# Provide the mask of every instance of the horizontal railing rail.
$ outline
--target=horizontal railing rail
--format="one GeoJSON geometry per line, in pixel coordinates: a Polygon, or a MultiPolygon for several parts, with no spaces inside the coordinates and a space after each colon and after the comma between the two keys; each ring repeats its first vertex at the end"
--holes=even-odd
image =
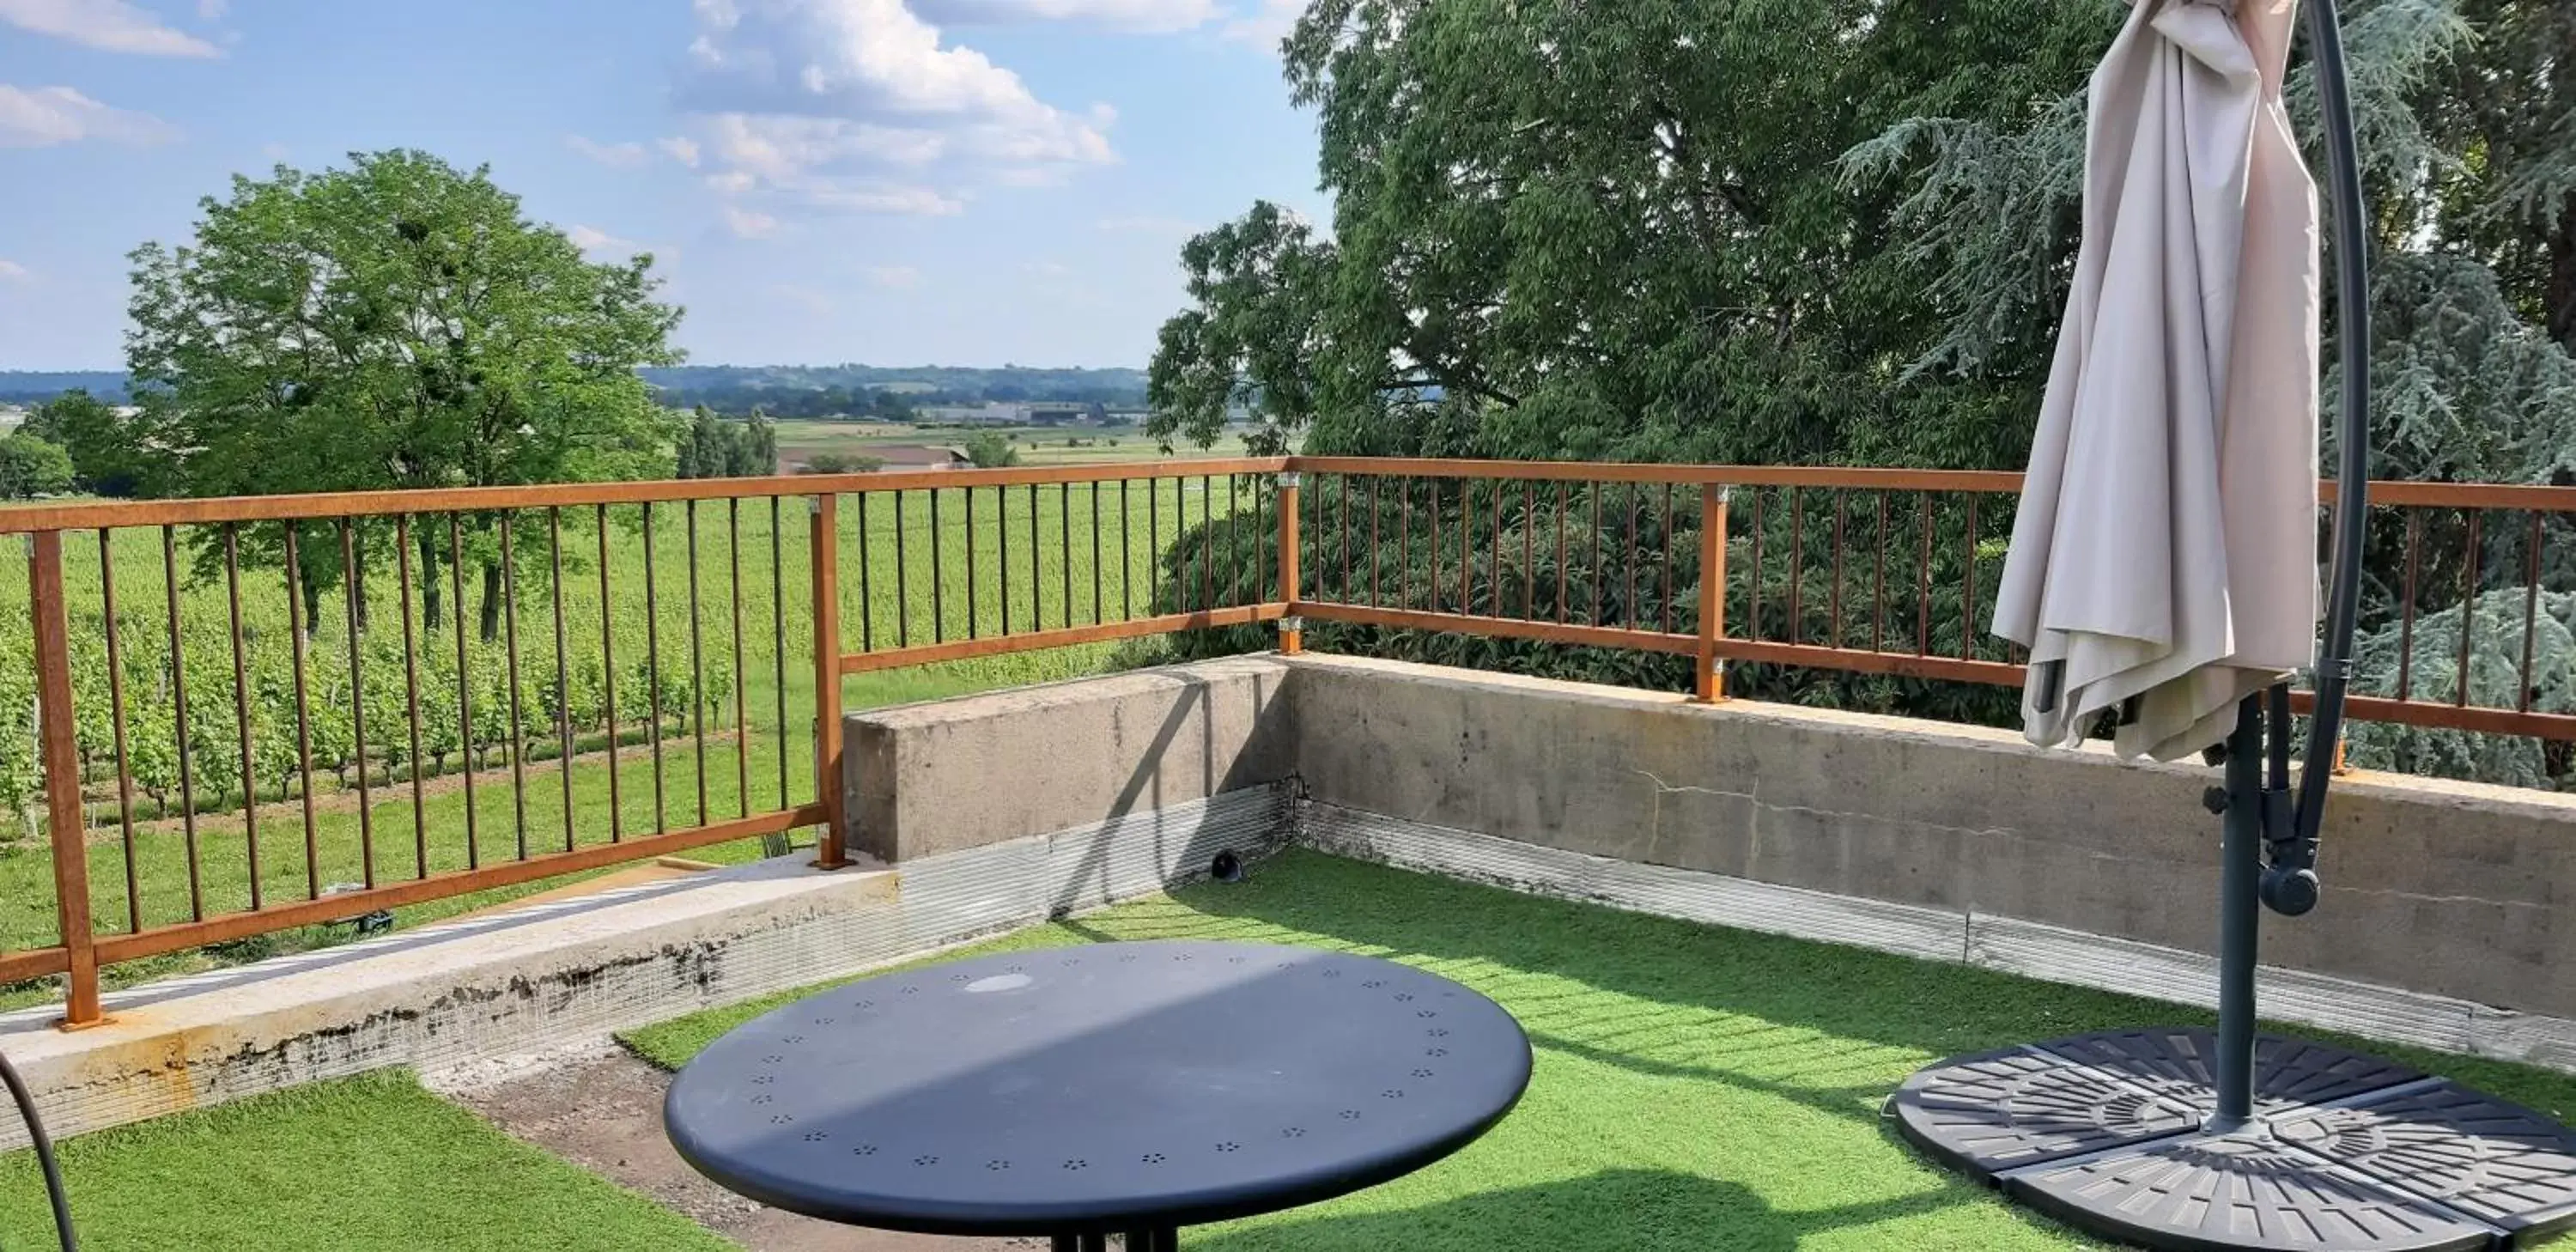
{"type": "MultiPolygon", "coordinates": [[[[2022,656],[1984,633],[2021,482],[2012,472],[1279,457],[1125,464],[81,503],[0,508],[0,532],[27,536],[27,612],[1,612],[0,784],[47,855],[0,860],[0,890],[53,900],[51,926],[0,931],[0,982],[64,976],[67,1023],[99,1021],[100,966],[443,901],[716,844],[816,827],[816,863],[845,865],[839,774],[843,681],[863,674],[1199,630],[1272,626],[1293,653],[1316,625],[1338,646],[1423,637],[1479,637],[1638,655],[1640,681],[1683,681],[1702,701],[1728,698],[1731,675],[1797,670],[1998,686],[2019,684],[2022,656]]],[[[2402,727],[2576,744],[2576,487],[2387,482],[2373,486],[2372,592],[2353,713],[2363,737],[2402,727]]]]}

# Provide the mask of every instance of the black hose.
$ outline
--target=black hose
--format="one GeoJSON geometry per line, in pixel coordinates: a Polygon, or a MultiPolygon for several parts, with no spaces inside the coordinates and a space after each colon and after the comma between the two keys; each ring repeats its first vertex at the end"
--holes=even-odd
{"type": "Polygon", "coordinates": [[[2337,498],[2324,638],[2315,674],[2315,704],[2295,814],[2295,855],[2312,863],[2350,684],[2365,532],[2369,459],[2370,305],[2366,237],[2356,137],[2336,0],[2307,0],[2335,221],[2342,404],[2337,498]]]}
{"type": "Polygon", "coordinates": [[[53,1145],[44,1127],[33,1098],[16,1067],[0,1052],[0,1083],[5,1083],[25,1125],[42,1173],[57,1230],[61,1252],[77,1252],[77,1239],[58,1162],[53,1145]]]}

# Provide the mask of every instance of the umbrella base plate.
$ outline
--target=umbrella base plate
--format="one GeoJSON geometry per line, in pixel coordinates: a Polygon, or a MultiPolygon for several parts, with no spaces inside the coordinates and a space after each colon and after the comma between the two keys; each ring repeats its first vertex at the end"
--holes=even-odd
{"type": "Polygon", "coordinates": [[[2337,1048],[2273,1035],[2257,1039],[2255,1123],[2225,1135],[2203,1126],[2215,1105],[2212,1032],[2197,1027],[2107,1032],[1956,1058],[1914,1074],[1889,1102],[1904,1137],[1945,1164],[2002,1189],[2007,1196],[2095,1235],[2157,1249],[2462,1249],[2525,1248],[2576,1226],[2576,1133],[2542,1115],[2401,1065],[2337,1048]]]}

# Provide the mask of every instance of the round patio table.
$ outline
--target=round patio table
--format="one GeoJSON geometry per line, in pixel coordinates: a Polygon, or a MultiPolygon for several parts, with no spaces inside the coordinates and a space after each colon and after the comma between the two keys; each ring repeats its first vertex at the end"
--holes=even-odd
{"type": "Polygon", "coordinates": [[[1133,1252],[1173,1249],[1178,1227],[1280,1210],[1336,1196],[1408,1174],[1471,1143],[1510,1112],[1531,1076],[1531,1051],[1521,1027],[1488,997],[1433,974],[1378,959],[1309,949],[1211,942],[1136,942],[1007,954],[887,975],[817,994],[753,1020],[716,1041],[680,1072],[665,1100],[666,1131],[683,1158],[718,1184],[768,1205],[845,1224],[936,1234],[1051,1236],[1057,1249],[1103,1249],[1120,1232],[1133,1252]]]}

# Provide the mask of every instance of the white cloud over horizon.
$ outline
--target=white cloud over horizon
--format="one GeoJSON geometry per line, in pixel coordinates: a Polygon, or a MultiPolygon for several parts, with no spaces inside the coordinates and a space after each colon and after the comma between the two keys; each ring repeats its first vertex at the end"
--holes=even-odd
{"type": "MultiPolygon", "coordinates": [[[[782,205],[860,212],[943,215],[961,212],[972,187],[983,184],[1024,185],[1058,180],[1071,170],[1117,162],[1106,133],[1116,115],[1104,105],[1073,113],[1039,100],[1018,75],[974,49],[945,40],[939,27],[898,0],[694,0],[699,29],[678,94],[694,116],[687,151],[715,169],[707,183],[722,195],[766,194],[782,205]]],[[[961,0],[995,9],[1041,9],[1066,15],[1114,12],[1168,24],[1200,0],[961,0]]]]}
{"type": "Polygon", "coordinates": [[[7,258],[0,258],[0,282],[15,283],[30,281],[32,274],[25,266],[7,258]]]}
{"type": "Polygon", "coordinates": [[[764,238],[774,234],[779,224],[778,219],[772,215],[727,203],[722,208],[723,219],[728,230],[738,238],[751,239],[764,238]]]}
{"type": "Polygon", "coordinates": [[[40,148],[92,139],[141,146],[168,143],[179,137],[177,128],[150,114],[115,108],[67,86],[24,88],[0,82],[0,148],[40,148]]]}
{"type": "Polygon", "coordinates": [[[915,0],[912,6],[925,20],[938,25],[1002,25],[1044,22],[1077,23],[1130,33],[1161,34],[1193,29],[1215,19],[1221,12],[1213,0],[915,0]]]}
{"type": "MultiPolygon", "coordinates": [[[[125,0],[0,0],[0,22],[104,51],[140,55],[201,58],[215,58],[224,54],[214,44],[169,26],[125,0]]],[[[210,14],[201,4],[200,16],[210,21],[221,16],[222,8],[218,3],[210,14]]]]}
{"type": "Polygon", "coordinates": [[[565,136],[566,145],[579,154],[596,163],[613,168],[634,168],[650,160],[650,154],[642,143],[633,141],[613,143],[602,143],[576,133],[565,136]]]}

